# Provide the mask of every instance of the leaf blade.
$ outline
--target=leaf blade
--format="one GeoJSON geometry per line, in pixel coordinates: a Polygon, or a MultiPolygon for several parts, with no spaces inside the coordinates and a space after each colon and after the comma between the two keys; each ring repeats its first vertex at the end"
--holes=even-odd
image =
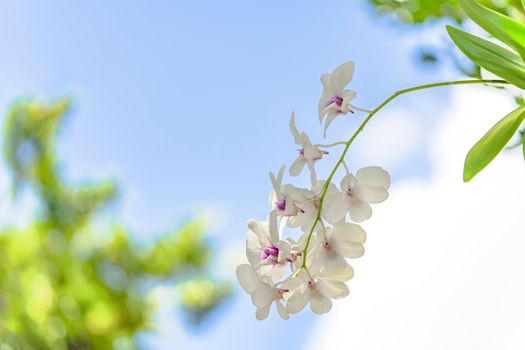
{"type": "Polygon", "coordinates": [[[471,149],[467,155],[465,161],[463,177],[464,182],[468,182],[473,178],[493,160],[510,140],[517,130],[525,118],[525,106],[520,106],[506,116],[493,126],[471,149]]]}
{"type": "Polygon", "coordinates": [[[454,42],[462,52],[476,64],[497,75],[510,83],[519,87],[525,90],[525,65],[519,56],[515,53],[489,41],[447,25],[447,31],[454,42]]]}
{"type": "Polygon", "coordinates": [[[462,8],[469,17],[487,32],[513,48],[525,59],[525,25],[511,18],[481,5],[473,0],[458,0],[462,8]]]}

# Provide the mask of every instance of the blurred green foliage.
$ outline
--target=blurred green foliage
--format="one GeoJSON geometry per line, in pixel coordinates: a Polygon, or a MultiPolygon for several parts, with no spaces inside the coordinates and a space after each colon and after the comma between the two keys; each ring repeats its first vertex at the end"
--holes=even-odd
{"type": "MultiPolygon", "coordinates": [[[[459,23],[466,17],[459,5],[457,0],[367,0],[375,6],[377,14],[393,14],[399,21],[410,24],[415,23],[421,23],[434,20],[445,17],[450,18],[459,23]]],[[[521,0],[481,0],[478,2],[497,11],[510,16],[519,20],[525,19],[523,8],[521,4],[521,0]]]]}
{"type": "MultiPolygon", "coordinates": [[[[367,0],[374,8],[376,13],[383,15],[387,15],[395,19],[395,21],[408,25],[418,25],[424,23],[433,22],[440,19],[451,19],[459,25],[463,23],[466,17],[457,0],[367,0]]],[[[433,47],[433,45],[422,42],[417,54],[418,62],[427,65],[433,65],[440,62],[444,56],[451,60],[458,70],[467,76],[475,78],[480,78],[480,67],[467,63],[458,58],[454,50],[433,47]]],[[[479,0],[478,2],[494,10],[509,16],[525,23],[525,12],[520,0],[479,0]]]]}
{"type": "Polygon", "coordinates": [[[103,229],[96,225],[96,216],[118,193],[116,185],[108,181],[73,186],[65,182],[60,173],[55,150],[56,136],[70,107],[70,100],[60,100],[53,103],[45,103],[32,100],[22,100],[13,104],[7,113],[3,150],[13,181],[13,192],[15,196],[24,186],[32,191],[39,202],[39,214],[36,220],[23,228],[12,227],[0,229],[0,343],[0,350],[121,349],[140,349],[135,337],[139,331],[155,331],[155,312],[159,306],[154,293],[156,288],[167,288],[175,301],[191,314],[191,320],[199,321],[231,292],[229,284],[215,282],[206,271],[213,254],[206,239],[204,223],[198,220],[189,221],[155,242],[138,244],[121,225],[115,224],[103,229]]]}

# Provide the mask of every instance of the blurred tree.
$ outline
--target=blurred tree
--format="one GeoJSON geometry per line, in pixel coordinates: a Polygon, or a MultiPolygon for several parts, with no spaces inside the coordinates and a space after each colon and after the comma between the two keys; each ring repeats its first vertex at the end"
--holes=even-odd
{"type": "MultiPolygon", "coordinates": [[[[466,16],[459,6],[456,0],[367,0],[374,5],[377,13],[382,14],[393,14],[395,18],[405,23],[421,23],[434,20],[445,17],[451,18],[460,24],[466,16]]],[[[519,19],[525,19],[521,0],[479,0],[480,3],[497,11],[519,19]]]]}
{"type": "Polygon", "coordinates": [[[198,321],[231,292],[229,284],[215,282],[205,271],[213,254],[205,238],[203,222],[196,220],[189,221],[171,233],[146,247],[140,246],[132,240],[128,231],[118,225],[108,228],[107,236],[96,233],[93,226],[97,213],[118,194],[114,183],[108,181],[75,186],[68,185],[60,176],[55,153],[55,139],[70,105],[69,100],[61,100],[54,103],[44,103],[33,100],[23,100],[15,103],[7,113],[4,144],[4,154],[13,179],[14,195],[24,186],[30,187],[38,200],[40,212],[36,221],[25,228],[0,228],[0,254],[2,261],[0,268],[0,350],[87,349],[139,349],[135,336],[137,332],[154,330],[155,299],[153,290],[159,286],[172,289],[178,288],[179,304],[192,314],[191,320],[198,321]]]}

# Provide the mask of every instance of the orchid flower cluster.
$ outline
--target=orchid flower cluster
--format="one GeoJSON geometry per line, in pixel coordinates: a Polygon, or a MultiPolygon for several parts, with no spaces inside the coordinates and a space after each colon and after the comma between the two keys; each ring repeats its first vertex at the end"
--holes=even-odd
{"type": "MultiPolygon", "coordinates": [[[[290,166],[289,173],[293,178],[300,175],[306,167],[310,174],[311,188],[300,188],[290,184],[282,184],[286,166],[281,167],[277,175],[269,173],[273,189],[270,199],[271,211],[266,221],[250,220],[246,249],[248,263],[238,266],[236,272],[241,286],[251,297],[256,309],[256,318],[260,320],[268,317],[271,305],[275,302],[278,313],[284,319],[288,319],[290,314],[298,313],[309,304],[313,313],[324,314],[332,308],[332,300],[346,297],[350,293],[346,284],[355,274],[348,260],[361,257],[364,253],[365,231],[359,224],[372,216],[371,203],[380,203],[387,199],[390,182],[389,174],[380,167],[372,166],[363,168],[352,174],[344,160],[348,148],[359,131],[348,141],[328,145],[314,144],[306,133],[298,131],[295,124],[295,116],[292,112],[290,119],[290,129],[295,142],[300,148],[297,158],[290,166]],[[336,165],[326,180],[319,180],[314,166],[329,153],[325,149],[343,144],[345,148],[336,165]],[[297,240],[283,236],[285,229],[299,229],[302,233],[297,240]],[[331,181],[342,163],[345,173],[338,186],[331,181]]],[[[357,96],[355,92],[345,88],[353,78],[354,62],[348,62],[336,68],[331,74],[322,74],[323,92],[319,102],[319,121],[324,123],[324,136],[335,118],[359,111],[366,112],[371,116],[373,112],[358,108],[349,103],[357,96]]]]}

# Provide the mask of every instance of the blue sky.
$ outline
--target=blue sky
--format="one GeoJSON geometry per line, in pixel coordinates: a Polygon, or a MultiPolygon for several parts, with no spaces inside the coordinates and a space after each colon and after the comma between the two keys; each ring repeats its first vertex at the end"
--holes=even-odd
{"type": "MultiPolygon", "coordinates": [[[[314,139],[322,141],[316,114],[317,103],[321,90],[319,75],[348,60],[355,60],[357,69],[351,88],[358,91],[357,105],[372,108],[395,90],[422,83],[446,80],[455,74],[448,64],[429,70],[415,65],[414,51],[423,38],[445,39],[445,32],[430,25],[415,30],[393,25],[389,19],[375,17],[364,1],[213,1],[91,1],[87,2],[3,0],[0,4],[0,106],[4,111],[12,99],[21,95],[55,98],[66,95],[75,97],[75,108],[61,138],[59,149],[66,176],[73,181],[89,178],[113,177],[121,183],[124,195],[114,214],[127,223],[141,239],[164,232],[184,218],[210,206],[221,209],[222,224],[210,230],[217,249],[244,243],[247,219],[265,217],[270,186],[266,174],[293,160],[297,155],[288,130],[289,113],[295,110],[299,129],[309,131],[314,139]]],[[[263,349],[275,336],[285,340],[281,344],[296,348],[318,318],[306,313],[285,324],[273,317],[267,322],[256,322],[248,298],[238,296],[216,314],[203,332],[182,332],[176,320],[164,317],[163,332],[152,341],[152,349],[201,349],[232,344],[236,348],[263,349]]],[[[436,111],[446,103],[447,91],[439,90],[401,99],[395,106],[395,114],[414,111],[419,118],[417,130],[418,144],[390,169],[394,179],[428,176],[431,172],[426,156],[427,146],[425,137],[435,123],[436,111]]],[[[359,121],[347,119],[334,122],[329,139],[333,141],[347,138],[359,121]]],[[[375,162],[364,158],[358,152],[350,152],[351,168],[375,162]]]]}

